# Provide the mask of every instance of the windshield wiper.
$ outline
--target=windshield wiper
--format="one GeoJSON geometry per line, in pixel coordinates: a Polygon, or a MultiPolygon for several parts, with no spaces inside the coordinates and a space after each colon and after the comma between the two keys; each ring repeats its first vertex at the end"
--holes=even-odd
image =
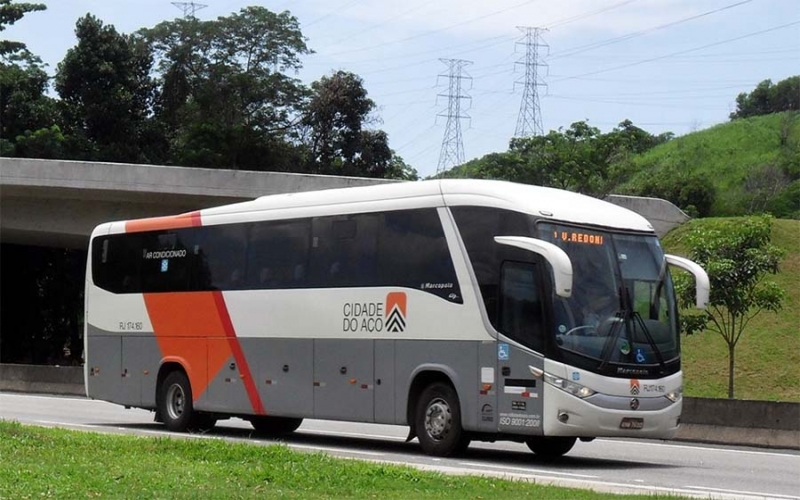
{"type": "Polygon", "coordinates": [[[632,353],[634,348],[634,341],[633,337],[636,327],[640,328],[647,341],[654,353],[663,374],[666,369],[666,365],[662,355],[639,312],[634,311],[626,287],[621,287],[620,293],[622,310],[618,311],[615,315],[615,321],[603,346],[600,357],[601,361],[598,370],[604,369],[610,361],[613,352],[622,331],[622,325],[625,325],[629,343],[632,353]]]}

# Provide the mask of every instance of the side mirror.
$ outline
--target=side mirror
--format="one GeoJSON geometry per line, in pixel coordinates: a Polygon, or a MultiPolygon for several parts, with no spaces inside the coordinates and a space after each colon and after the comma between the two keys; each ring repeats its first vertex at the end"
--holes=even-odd
{"type": "Polygon", "coordinates": [[[555,290],[556,294],[561,297],[568,298],[571,296],[573,276],[573,271],[571,262],[567,254],[559,247],[551,243],[536,238],[513,236],[498,236],[494,238],[496,243],[519,248],[540,255],[549,263],[553,270],[555,290]]]}
{"type": "Polygon", "coordinates": [[[702,267],[691,260],[673,255],[667,254],[665,258],[668,264],[682,269],[690,273],[694,276],[696,283],[696,308],[705,310],[708,304],[710,291],[710,281],[706,272],[702,267]]]}

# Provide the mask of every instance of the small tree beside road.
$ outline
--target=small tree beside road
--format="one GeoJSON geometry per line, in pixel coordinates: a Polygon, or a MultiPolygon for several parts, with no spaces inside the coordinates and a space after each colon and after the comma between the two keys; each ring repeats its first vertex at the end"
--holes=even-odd
{"type": "MultiPolygon", "coordinates": [[[[735,349],[751,320],[763,311],[778,312],[786,293],[774,282],[765,280],[767,275],[776,274],[783,252],[778,248],[770,244],[771,216],[729,220],[720,220],[711,226],[696,228],[687,235],[689,258],[703,266],[709,276],[711,287],[708,309],[699,315],[684,314],[681,319],[682,327],[687,334],[693,334],[704,330],[716,332],[725,340],[728,348],[729,373],[728,380],[728,398],[734,398],[735,349]]],[[[694,282],[686,276],[677,276],[676,285],[682,304],[688,307],[694,302],[694,282]]]]}

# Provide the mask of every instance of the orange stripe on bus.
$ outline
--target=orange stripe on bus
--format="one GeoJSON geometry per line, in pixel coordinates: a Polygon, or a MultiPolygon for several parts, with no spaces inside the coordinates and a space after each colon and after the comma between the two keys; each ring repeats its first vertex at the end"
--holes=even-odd
{"type": "Polygon", "coordinates": [[[239,341],[236,335],[222,292],[212,292],[216,303],[216,307],[231,349],[240,372],[243,376],[243,380],[248,397],[252,407],[256,414],[261,415],[266,414],[253,377],[239,341]]]}
{"type": "Polygon", "coordinates": [[[126,232],[130,233],[157,230],[174,229],[190,227],[197,227],[201,226],[200,211],[193,212],[172,216],[157,217],[127,221],[125,224],[126,232]]]}
{"type": "Polygon", "coordinates": [[[209,349],[207,339],[215,337],[227,338],[226,328],[217,310],[214,292],[176,292],[143,294],[149,317],[163,358],[184,359],[187,366],[184,366],[192,386],[193,400],[198,400],[232,354],[229,343],[215,343],[215,349],[209,349]]]}

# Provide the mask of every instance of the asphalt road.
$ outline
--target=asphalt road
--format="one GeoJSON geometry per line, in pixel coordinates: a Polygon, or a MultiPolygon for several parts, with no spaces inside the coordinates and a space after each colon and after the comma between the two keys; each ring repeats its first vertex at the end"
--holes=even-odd
{"type": "MultiPolygon", "coordinates": [[[[322,452],[343,457],[400,464],[447,473],[485,475],[523,479],[566,486],[627,493],[667,493],[712,498],[800,500],[800,453],[795,451],[768,451],[751,448],[666,443],[657,441],[601,439],[588,443],[578,442],[570,453],[557,462],[547,463],[538,459],[522,443],[473,443],[464,455],[456,458],[440,459],[424,455],[416,442],[405,443],[406,427],[306,420],[297,432],[280,441],[297,450],[322,452]]],[[[113,433],[148,435],[165,435],[209,439],[241,440],[257,444],[272,444],[273,440],[254,437],[249,423],[236,419],[221,421],[212,432],[202,435],[173,434],[166,431],[162,425],[153,422],[153,414],[144,410],[127,410],[118,405],[79,398],[0,393],[0,419],[18,421],[23,423],[113,433]]]]}

